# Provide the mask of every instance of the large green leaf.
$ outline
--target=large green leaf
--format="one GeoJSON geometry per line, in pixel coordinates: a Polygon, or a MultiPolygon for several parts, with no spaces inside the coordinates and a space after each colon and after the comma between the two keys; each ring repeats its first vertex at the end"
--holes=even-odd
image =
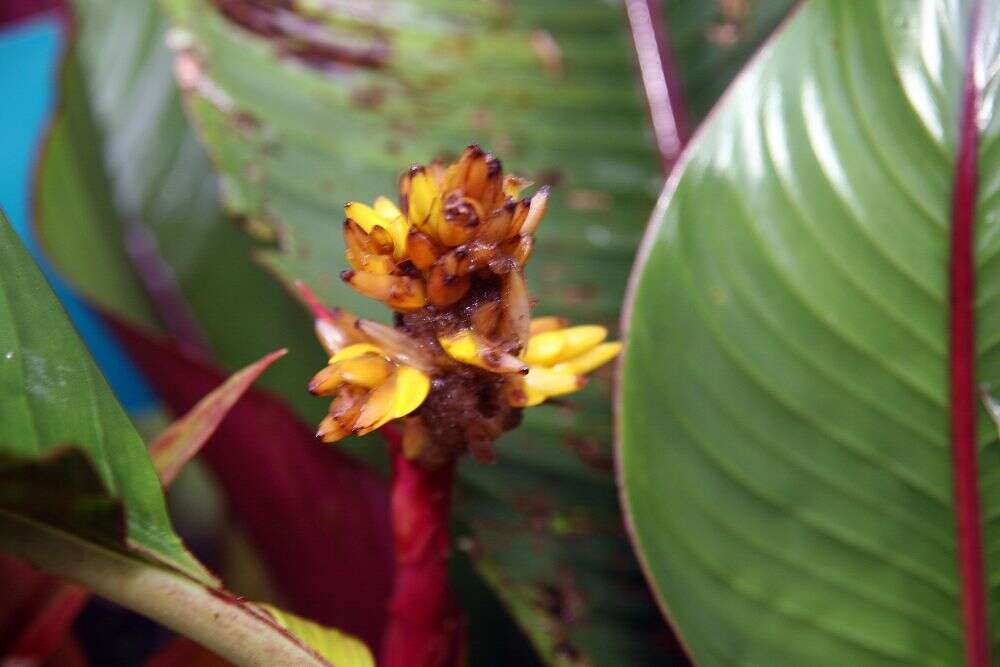
{"type": "Polygon", "coordinates": [[[152,327],[157,320],[131,266],[123,244],[116,242],[122,234],[100,151],[98,137],[86,96],[77,58],[70,51],[64,62],[61,77],[62,104],[49,129],[36,185],[35,213],[38,223],[37,230],[49,261],[74,280],[75,288],[112,312],[127,313],[131,319],[152,327]]]}
{"type": "MultiPolygon", "coordinates": [[[[809,1],[739,78],[692,144],[668,186],[636,270],[627,318],[628,342],[623,368],[620,451],[624,496],[648,573],[693,657],[703,665],[959,664],[963,651],[949,437],[949,231],[971,2],[847,2],[809,1]]],[[[980,82],[988,84],[979,109],[981,179],[976,227],[978,381],[993,386],[1000,380],[996,330],[1000,263],[995,262],[1000,216],[1000,115],[997,109],[996,1],[983,2],[980,82]]],[[[979,435],[989,603],[995,618],[999,609],[1000,449],[981,409],[979,435]]],[[[1000,625],[994,623],[990,636],[997,646],[1000,625]]]]}
{"type": "Polygon", "coordinates": [[[133,549],[204,582],[213,582],[212,577],[188,553],[172,529],[157,476],[142,441],[65,316],[57,300],[6,219],[0,213],[0,452],[3,462],[3,509],[34,517],[43,522],[58,522],[61,528],[119,544],[124,538],[133,549]],[[114,520],[119,505],[124,505],[125,526],[117,525],[114,520]],[[81,454],[66,453],[69,446],[78,447],[81,454]]]}

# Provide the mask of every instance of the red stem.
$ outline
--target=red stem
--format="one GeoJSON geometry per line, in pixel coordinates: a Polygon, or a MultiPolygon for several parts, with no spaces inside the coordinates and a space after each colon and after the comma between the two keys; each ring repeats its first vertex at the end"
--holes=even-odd
{"type": "Polygon", "coordinates": [[[460,619],[450,591],[448,579],[448,558],[450,545],[449,516],[455,469],[454,461],[432,470],[404,456],[398,443],[392,443],[393,475],[391,493],[391,511],[396,561],[395,586],[390,603],[388,625],[382,648],[381,667],[443,667],[457,663],[460,639],[460,619]]]}
{"type": "Polygon", "coordinates": [[[974,234],[977,182],[978,133],[976,123],[978,96],[974,73],[974,51],[978,33],[978,2],[973,14],[969,40],[961,122],[953,194],[950,277],[950,360],[951,438],[954,473],[954,492],[966,664],[970,667],[987,667],[990,663],[989,627],[983,557],[981,514],[978,483],[976,421],[974,302],[975,298],[974,234]]]}
{"type": "Polygon", "coordinates": [[[650,116],[653,132],[660,155],[664,173],[669,173],[677,159],[686,139],[686,119],[680,84],[674,65],[669,41],[662,28],[664,21],[659,0],[626,0],[625,7],[650,116]]]}

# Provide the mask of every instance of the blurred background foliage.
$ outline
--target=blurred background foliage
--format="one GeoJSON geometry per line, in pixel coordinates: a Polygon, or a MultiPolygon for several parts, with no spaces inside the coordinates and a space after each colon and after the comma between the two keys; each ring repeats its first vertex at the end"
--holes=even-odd
{"type": "MultiPolygon", "coordinates": [[[[159,329],[230,371],[282,346],[291,350],[261,381],[309,423],[315,423],[326,406],[306,393],[305,382],[324,361],[306,313],[283,286],[296,278],[306,280],[326,302],[385,319],[341,283],[343,202],[394,193],[396,176],[410,164],[456,153],[473,140],[498,154],[509,170],[556,188],[528,273],[538,314],[558,313],[577,321],[615,326],[629,268],[663,178],[650,132],[624,13],[619,3],[605,0],[500,1],[397,0],[372,11],[369,3],[241,0],[167,0],[163,3],[75,0],[72,28],[60,74],[60,105],[40,158],[36,186],[36,233],[55,268],[91,303],[131,322],[159,329]]],[[[621,525],[611,465],[610,374],[606,374],[568,404],[530,411],[523,426],[498,444],[499,463],[491,467],[464,461],[456,510],[460,537],[459,586],[473,619],[472,651],[476,654],[478,619],[497,619],[497,598],[546,663],[612,665],[682,659],[643,584],[621,525]]],[[[670,1],[662,12],[688,105],[689,126],[696,124],[751,53],[789,10],[790,0],[670,1]]],[[[204,479],[174,491],[184,515],[222,517],[206,509],[218,495],[204,479]]],[[[345,447],[378,468],[382,445],[371,441],[345,447]]]]}

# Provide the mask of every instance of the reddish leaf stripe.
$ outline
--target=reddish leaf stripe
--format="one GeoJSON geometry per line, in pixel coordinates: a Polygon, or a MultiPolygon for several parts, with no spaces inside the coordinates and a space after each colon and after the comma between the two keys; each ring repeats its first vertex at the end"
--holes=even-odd
{"type": "Polygon", "coordinates": [[[973,248],[977,182],[978,136],[976,122],[978,99],[974,70],[974,48],[979,35],[979,2],[974,7],[970,27],[953,195],[950,270],[950,360],[951,440],[954,469],[954,491],[962,610],[966,663],[967,667],[989,667],[990,656],[979,493],[976,441],[976,416],[974,314],[975,276],[973,248]]]}
{"type": "Polygon", "coordinates": [[[680,153],[686,138],[685,126],[686,122],[684,105],[681,96],[679,79],[675,70],[668,40],[661,27],[664,23],[659,0],[627,0],[624,5],[636,53],[640,76],[646,96],[653,132],[665,174],[669,174],[680,153]]]}

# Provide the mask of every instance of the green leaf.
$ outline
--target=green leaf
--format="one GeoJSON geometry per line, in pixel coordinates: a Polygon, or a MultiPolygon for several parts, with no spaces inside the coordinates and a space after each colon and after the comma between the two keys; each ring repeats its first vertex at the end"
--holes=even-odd
{"type": "Polygon", "coordinates": [[[90,534],[98,531],[107,542],[126,540],[131,548],[203,582],[212,583],[214,578],[189,554],[171,528],[159,482],[142,441],[75,333],[57,300],[6,219],[0,213],[0,454],[3,458],[5,509],[61,522],[66,530],[90,534]],[[124,505],[125,527],[108,522],[113,503],[124,505]],[[70,444],[86,456],[56,456],[70,444]],[[102,501],[95,489],[94,474],[109,498],[102,501]],[[53,483],[52,470],[65,475],[65,486],[53,483]],[[54,506],[65,507],[64,517],[44,509],[54,506]],[[35,478],[46,481],[36,494],[31,482],[35,478]],[[31,470],[31,475],[16,476],[12,472],[31,470]],[[88,462],[92,472],[80,466],[88,462]],[[99,517],[91,521],[94,510],[99,517]]]}
{"type": "Polygon", "coordinates": [[[300,639],[333,665],[337,667],[375,667],[375,662],[367,646],[362,642],[337,630],[320,625],[269,605],[260,604],[259,606],[274,618],[276,622],[300,639]]]}
{"type": "MultiPolygon", "coordinates": [[[[648,574],[691,654],[700,665],[960,664],[963,653],[953,500],[949,418],[949,229],[971,2],[844,2],[813,0],[805,5],[739,78],[696,137],[668,185],[638,264],[626,319],[628,334],[621,392],[620,462],[625,501],[648,574]]],[[[980,181],[975,243],[977,283],[977,381],[992,386],[999,380],[996,236],[1000,219],[1000,114],[996,113],[998,54],[982,49],[985,95],[980,107],[980,181]]],[[[983,409],[979,411],[980,476],[994,650],[1000,637],[997,546],[1000,511],[1000,447],[983,409]]],[[[997,2],[984,3],[983,34],[996,30],[997,2]]]]}
{"type": "Polygon", "coordinates": [[[75,288],[101,306],[113,312],[127,313],[131,319],[148,326],[156,326],[157,320],[133,271],[123,245],[117,241],[123,234],[112,201],[111,186],[106,177],[102,158],[77,59],[70,50],[64,61],[61,73],[62,103],[49,129],[36,178],[38,234],[49,260],[65,275],[72,277],[75,288]]]}

